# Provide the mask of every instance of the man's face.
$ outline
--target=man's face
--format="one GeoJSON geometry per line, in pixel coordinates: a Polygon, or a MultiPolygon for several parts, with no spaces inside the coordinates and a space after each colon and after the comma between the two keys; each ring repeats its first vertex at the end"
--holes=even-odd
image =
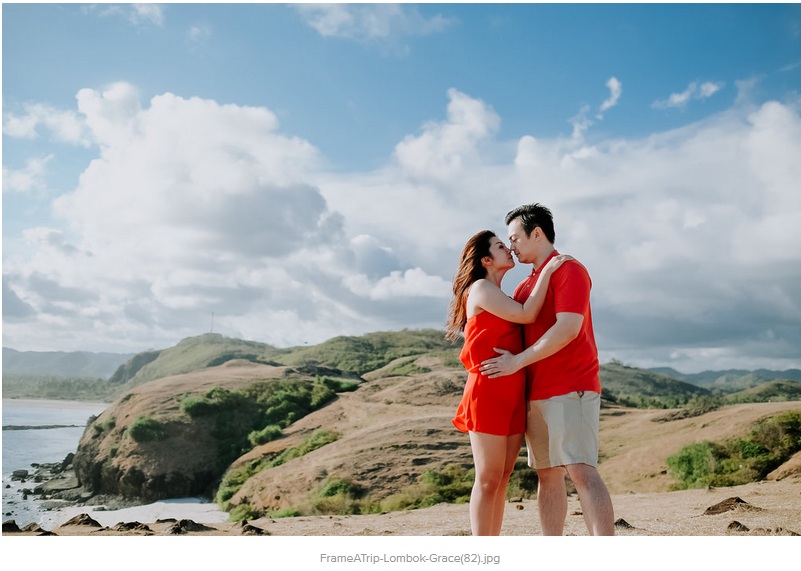
{"type": "Polygon", "coordinates": [[[512,252],[516,255],[520,263],[532,264],[536,262],[537,242],[535,236],[537,229],[536,227],[529,237],[526,233],[519,218],[515,218],[508,226],[509,238],[512,252]]]}

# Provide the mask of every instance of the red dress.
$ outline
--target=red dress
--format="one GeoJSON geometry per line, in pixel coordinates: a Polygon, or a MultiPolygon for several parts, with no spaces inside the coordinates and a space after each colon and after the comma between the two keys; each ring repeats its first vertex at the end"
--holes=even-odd
{"type": "Polygon", "coordinates": [[[458,430],[506,436],[523,433],[526,425],[526,378],[525,369],[508,376],[491,379],[479,372],[480,362],[499,355],[494,351],[495,347],[506,349],[516,354],[523,350],[522,331],[519,325],[509,322],[487,311],[483,311],[467,320],[464,331],[465,341],[459,358],[469,373],[462,398],[452,422],[458,430]]]}

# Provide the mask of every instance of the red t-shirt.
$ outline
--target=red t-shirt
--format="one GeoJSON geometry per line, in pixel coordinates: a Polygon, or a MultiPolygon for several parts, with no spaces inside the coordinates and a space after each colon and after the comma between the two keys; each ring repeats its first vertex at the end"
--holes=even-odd
{"type": "MultiPolygon", "coordinates": [[[[590,301],[591,279],[585,267],[576,261],[567,261],[552,275],[541,311],[534,322],[524,325],[524,338],[526,347],[531,346],[556,323],[556,314],[562,312],[577,313],[584,316],[580,332],[577,337],[555,354],[532,364],[527,367],[530,400],[540,400],[577,391],[588,391],[601,392],[598,355],[592,324],[590,301]]],[[[539,273],[534,272],[520,283],[514,293],[514,299],[521,303],[525,302],[539,277],[539,273]]],[[[559,253],[555,250],[543,263],[541,267],[559,253]]]]}

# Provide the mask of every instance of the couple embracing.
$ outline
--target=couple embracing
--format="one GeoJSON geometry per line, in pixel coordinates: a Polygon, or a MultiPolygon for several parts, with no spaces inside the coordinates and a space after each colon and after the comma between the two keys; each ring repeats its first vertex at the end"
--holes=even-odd
{"type": "Polygon", "coordinates": [[[562,535],[567,513],[566,475],[571,479],[578,493],[587,529],[591,535],[614,535],[613,507],[609,493],[597,470],[600,397],[599,363],[590,310],[591,279],[584,266],[569,256],[560,255],[554,246],[555,234],[551,212],[539,203],[518,207],[505,216],[511,249],[490,230],[473,235],[464,248],[453,282],[453,295],[446,331],[450,338],[465,337],[460,357],[469,374],[453,424],[461,431],[469,434],[476,472],[470,503],[471,526],[473,535],[500,535],[508,481],[525,438],[529,465],[538,472],[537,502],[543,535],[562,535]],[[501,291],[501,279],[515,264],[512,254],[522,263],[533,265],[533,273],[519,284],[512,299],[501,291]]]}

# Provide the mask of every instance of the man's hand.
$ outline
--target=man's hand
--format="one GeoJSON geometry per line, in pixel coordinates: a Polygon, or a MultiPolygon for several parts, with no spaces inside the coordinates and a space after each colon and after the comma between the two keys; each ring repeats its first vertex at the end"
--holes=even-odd
{"type": "Polygon", "coordinates": [[[493,348],[500,356],[483,361],[479,369],[481,373],[491,378],[495,378],[510,375],[518,371],[522,366],[519,362],[516,355],[505,349],[493,348]]]}

